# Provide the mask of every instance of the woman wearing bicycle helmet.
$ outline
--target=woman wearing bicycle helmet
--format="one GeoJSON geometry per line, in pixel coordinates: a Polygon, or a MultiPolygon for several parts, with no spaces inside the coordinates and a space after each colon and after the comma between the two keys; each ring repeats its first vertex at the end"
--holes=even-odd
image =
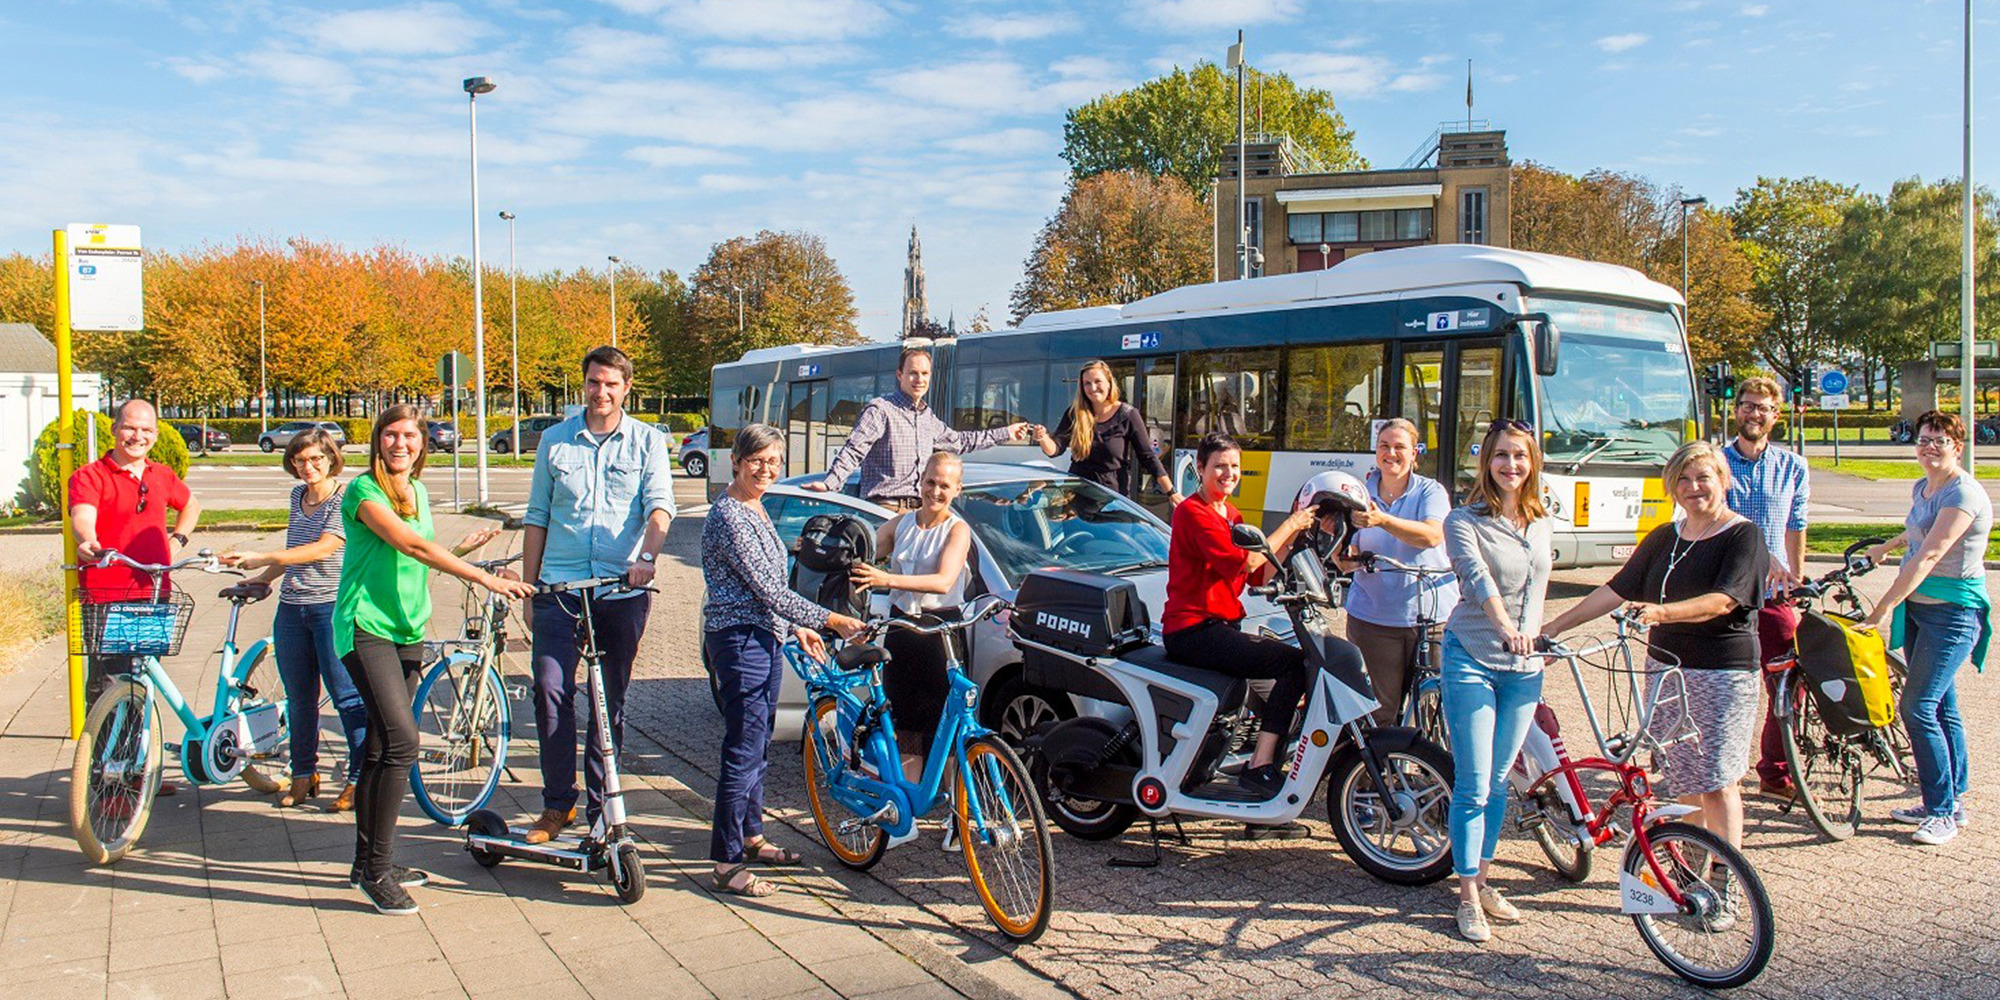
{"type": "MultiPolygon", "coordinates": [[[[1250,765],[1238,775],[1241,786],[1268,799],[1281,789],[1286,778],[1275,758],[1308,685],[1306,659],[1298,647],[1274,638],[1244,634],[1239,623],[1246,614],[1239,596],[1252,579],[1266,574],[1270,566],[1265,556],[1236,547],[1230,530],[1244,518],[1228,500],[1241,481],[1241,445],[1224,434],[1208,434],[1196,450],[1201,488],[1172,511],[1167,594],[1162,620],[1164,652],[1175,662],[1250,679],[1275,680],[1265,703],[1250,765]]],[[[1269,550],[1282,560],[1298,534],[1313,523],[1313,510],[1294,511],[1268,538],[1269,550]]]]}
{"type": "Polygon", "coordinates": [[[1678,664],[1686,687],[1685,714],[1699,738],[1678,741],[1683,714],[1671,703],[1653,717],[1652,734],[1667,747],[1662,757],[1666,792],[1701,810],[1688,818],[1740,848],[1744,815],[1739,783],[1747,772],[1760,718],[1760,654],[1754,614],[1762,601],[1771,556],[1755,524],[1726,506],[1731,477],[1726,458],[1717,446],[1698,440],[1678,448],[1665,467],[1662,485],[1678,506],[1682,517],[1652,530],[1611,580],[1545,626],[1542,634],[1551,638],[1622,606],[1650,627],[1647,669],[1652,672],[1650,698],[1664,681],[1660,666],[1678,664]]]}
{"type": "Polygon", "coordinates": [[[462,553],[435,543],[427,491],[420,478],[427,452],[427,431],[418,409],[401,403],[384,409],[371,430],[369,470],[347,484],[340,510],[346,541],[332,621],[335,647],[368,709],[367,731],[355,802],[358,844],[349,884],[362,890],[379,913],[405,915],[418,912],[405,887],[426,884],[428,874],[393,863],[395,826],[420,745],[412,701],[422,662],[422,643],[431,615],[429,576],[433,568],[515,600],[531,595],[535,588],[506,572],[488,573],[461,560],[462,553]]]}
{"type": "MultiPolygon", "coordinates": [[[[962,488],[962,461],[956,453],[933,452],[920,475],[918,509],[892,518],[877,529],[877,552],[888,552],[888,569],[864,562],[851,569],[850,579],[855,585],[888,590],[894,615],[915,620],[943,614],[952,618],[965,599],[972,539],[970,526],[951,509],[962,488]]],[[[944,642],[953,640],[950,635],[922,635],[892,627],[882,639],[891,658],[883,670],[884,688],[893,707],[899,748],[908,777],[915,781],[940,722],[948,689],[944,642]]]]}
{"type": "Polygon", "coordinates": [[[1539,623],[1552,562],[1551,520],[1541,502],[1541,452],[1537,436],[1526,422],[1494,420],[1480,445],[1478,474],[1464,505],[1443,520],[1445,545],[1460,588],[1460,598],[1447,620],[1442,657],[1442,705],[1448,724],[1455,772],[1449,826],[1455,873],[1459,879],[1457,929],[1469,941],[1484,942],[1492,937],[1488,918],[1516,923],[1521,913],[1486,882],[1507,805],[1507,771],[1524,743],[1542,687],[1541,662],[1532,657],[1532,629],[1539,623]]]}
{"type": "MultiPolygon", "coordinates": [[[[1353,529],[1344,547],[1350,551],[1374,553],[1406,564],[1444,571],[1442,575],[1421,580],[1406,573],[1390,570],[1355,573],[1346,599],[1346,637],[1361,649],[1380,707],[1375,714],[1377,724],[1394,724],[1401,715],[1411,664],[1421,637],[1420,618],[1431,620],[1431,667],[1437,670],[1441,662],[1443,616],[1458,604],[1459,593],[1443,543],[1443,521],[1452,508],[1450,495],[1438,481],[1416,473],[1418,429],[1404,417],[1386,420],[1377,434],[1375,449],[1376,466],[1361,481],[1368,504],[1348,517],[1353,529]]],[[[1338,471],[1317,474],[1300,492],[1297,507],[1303,507],[1340,477],[1352,483],[1352,477],[1338,471]]],[[[1351,571],[1359,565],[1342,558],[1340,567],[1351,571]]]]}
{"type": "Polygon", "coordinates": [[[1925,475],[1913,484],[1905,531],[1867,554],[1879,563],[1895,548],[1907,546],[1909,553],[1886,594],[1863,622],[1874,629],[1893,621],[1891,642],[1903,648],[1909,672],[1900,708],[1912,744],[1922,799],[1917,806],[1894,810],[1895,819],[1919,825],[1912,838],[1918,844],[1940,845],[1954,838],[1967,821],[1963,800],[1969,788],[1966,735],[1957,707],[1955,675],[1968,660],[1983,667],[1992,631],[1983,560],[1992,519],[1992,504],[1986,492],[1960,464],[1966,429],[1958,416],[1933,410],[1918,418],[1915,441],[1917,457],[1925,475]]]}
{"type": "Polygon", "coordinates": [[[1056,458],[1066,450],[1073,454],[1070,474],[1102,484],[1116,492],[1125,493],[1128,485],[1138,486],[1132,475],[1135,466],[1152,476],[1157,489],[1176,506],[1184,499],[1177,491],[1154,446],[1143,417],[1136,408],[1123,402],[1109,366],[1101,360],[1092,360],[1079,371],[1077,396],[1072,406],[1065,410],[1054,433],[1037,424],[1029,432],[1046,455],[1056,458]]]}

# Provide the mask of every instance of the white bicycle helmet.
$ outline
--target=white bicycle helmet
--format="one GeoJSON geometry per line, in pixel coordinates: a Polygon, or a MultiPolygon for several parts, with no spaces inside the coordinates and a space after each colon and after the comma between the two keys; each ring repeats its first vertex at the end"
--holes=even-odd
{"type": "MultiPolygon", "coordinates": [[[[1317,474],[1307,481],[1296,496],[1293,511],[1318,506],[1322,518],[1336,512],[1346,514],[1371,509],[1371,500],[1363,483],[1348,472],[1328,471],[1317,474]]],[[[1339,530],[1334,537],[1325,538],[1325,532],[1315,527],[1315,547],[1328,546],[1321,551],[1336,551],[1345,545],[1354,529],[1350,517],[1343,516],[1338,519],[1339,530]]]]}

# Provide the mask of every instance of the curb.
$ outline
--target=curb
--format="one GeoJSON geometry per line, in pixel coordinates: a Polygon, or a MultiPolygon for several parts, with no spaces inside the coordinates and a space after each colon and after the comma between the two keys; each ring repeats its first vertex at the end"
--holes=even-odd
{"type": "MultiPolygon", "coordinates": [[[[284,526],[270,527],[263,523],[249,522],[221,522],[219,523],[199,523],[194,530],[196,534],[207,532],[276,531],[283,530],[284,526]]],[[[59,523],[49,523],[0,527],[0,536],[11,535],[53,535],[60,534],[62,529],[59,523]]]]}

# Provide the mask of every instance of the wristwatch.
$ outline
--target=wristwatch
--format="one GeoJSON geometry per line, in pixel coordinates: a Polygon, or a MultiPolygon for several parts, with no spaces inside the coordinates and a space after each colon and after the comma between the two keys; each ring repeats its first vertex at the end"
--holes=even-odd
{"type": "Polygon", "coordinates": [[[179,545],[186,546],[190,540],[188,535],[178,532],[173,532],[169,534],[179,545]]]}
{"type": "Polygon", "coordinates": [[[655,553],[647,552],[642,551],[639,556],[640,561],[650,564],[654,563],[657,557],[655,553]]]}

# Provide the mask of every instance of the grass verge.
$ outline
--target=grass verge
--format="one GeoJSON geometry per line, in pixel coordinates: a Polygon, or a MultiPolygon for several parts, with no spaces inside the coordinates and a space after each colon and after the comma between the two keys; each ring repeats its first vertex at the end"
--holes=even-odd
{"type": "MultiPolygon", "coordinates": [[[[282,467],[282,452],[268,454],[245,448],[190,456],[190,468],[215,467],[282,467]]],[[[488,467],[532,467],[534,459],[533,453],[525,454],[517,462],[509,453],[488,452],[488,467]]],[[[448,471],[452,463],[452,453],[432,452],[427,459],[427,471],[433,474],[440,469],[448,471]]],[[[342,454],[350,471],[366,465],[366,452],[350,449],[342,454]]],[[[476,454],[468,449],[459,459],[467,470],[476,466],[476,454]]]]}
{"type": "MultiPolygon", "coordinates": [[[[1811,456],[1807,458],[1810,467],[1818,470],[1835,471],[1872,480],[1897,480],[1912,481],[1923,476],[1922,468],[1913,460],[1907,461],[1875,459],[1843,459],[1837,467],[1830,457],[1811,456]]],[[[2000,467],[1988,462],[1982,462],[1975,470],[1976,479],[1984,480],[2000,480],[2000,467]]]]}
{"type": "MultiPolygon", "coordinates": [[[[1810,553],[1840,554],[1851,544],[1866,538],[1887,538],[1899,533],[1900,526],[1893,524],[1825,523],[1812,523],[1807,532],[1807,548],[1810,553]]],[[[1995,547],[1996,534],[1989,533],[1985,559],[1991,560],[2000,559],[1995,547]]]]}
{"type": "Polygon", "coordinates": [[[63,609],[61,593],[61,574],[53,563],[37,570],[0,572],[0,674],[8,673],[27,650],[61,629],[63,609]]]}

